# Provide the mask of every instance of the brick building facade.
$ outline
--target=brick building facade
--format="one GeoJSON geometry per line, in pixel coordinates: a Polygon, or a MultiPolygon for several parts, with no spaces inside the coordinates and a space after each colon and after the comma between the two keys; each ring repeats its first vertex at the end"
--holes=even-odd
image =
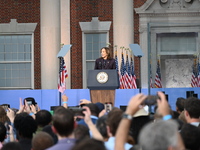
{"type": "MultiPolygon", "coordinates": [[[[40,37],[45,37],[45,32],[40,31],[46,28],[46,23],[43,27],[40,23],[44,20],[45,23],[45,17],[41,17],[47,10],[51,7],[61,14],[60,15],[51,16],[44,14],[51,19],[52,17],[52,21],[57,19],[63,21],[62,19],[65,18],[64,22],[68,23],[68,27],[63,26],[57,29],[59,27],[52,27],[51,29],[57,28],[55,31],[60,31],[69,37],[67,40],[62,38],[61,39],[56,39],[55,43],[58,49],[55,53],[59,50],[60,43],[68,44],[72,45],[70,52],[70,55],[66,61],[68,65],[69,77],[67,80],[67,89],[80,89],[85,88],[83,74],[86,67],[83,67],[83,48],[84,50],[83,32],[80,25],[80,22],[92,22],[93,17],[98,17],[99,22],[109,21],[111,22],[108,34],[109,36],[107,41],[112,45],[116,45],[116,41],[123,43],[124,38],[115,36],[117,31],[114,23],[118,14],[122,19],[128,17],[126,9],[134,10],[129,14],[133,13],[133,17],[128,20],[133,22],[132,31],[130,30],[129,36],[133,35],[133,40],[131,39],[125,44],[135,43],[142,44],[145,54],[149,48],[147,48],[148,43],[140,40],[147,40],[146,31],[147,29],[145,24],[142,24],[146,21],[140,19],[144,18],[147,20],[147,24],[152,22],[171,23],[183,23],[181,24],[190,23],[191,18],[199,15],[198,10],[195,15],[190,12],[190,7],[195,8],[195,6],[199,8],[199,1],[185,2],[181,2],[181,7],[177,1],[169,0],[165,3],[161,1],[151,0],[137,0],[121,2],[121,0],[73,0],[60,0],[56,1],[50,0],[37,1],[31,0],[28,1],[24,0],[0,0],[0,35],[13,34],[11,33],[2,31],[4,24],[8,26],[12,19],[16,19],[17,23],[37,23],[35,30],[34,28],[33,49],[33,67],[31,80],[32,86],[28,87],[31,89],[57,89],[57,83],[56,82],[58,74],[55,70],[58,70],[58,65],[54,65],[54,71],[45,71],[41,68],[51,68],[51,63],[53,64],[58,63],[58,61],[46,62],[47,59],[52,59],[51,53],[53,49],[48,49],[52,47],[51,43],[49,41],[50,47],[42,47],[42,44],[48,41],[50,33],[43,39],[40,37]],[[41,55],[44,50],[45,54],[48,57],[45,61],[41,55]],[[47,76],[53,74],[54,78],[52,81],[47,76]],[[132,9],[125,5],[131,2],[132,6],[132,9]],[[54,83],[50,85],[45,85],[48,81],[54,83]],[[54,7],[51,3],[53,4],[57,3],[59,5],[54,7]],[[149,11],[152,7],[156,11],[149,11]],[[68,10],[69,14],[64,12],[63,10],[68,10]],[[126,16],[120,16],[123,12],[126,16]],[[41,80],[48,79],[43,83],[41,80]],[[122,4],[121,9],[119,7],[120,3],[122,4]],[[46,8],[45,3],[49,4],[46,8]],[[119,9],[116,12],[115,7],[119,9]],[[161,13],[164,17],[160,17],[161,13]],[[142,29],[144,25],[146,29],[142,29]],[[176,19],[182,17],[182,19],[176,19]]],[[[147,88],[147,78],[148,62],[146,61],[149,57],[145,57],[142,65],[146,67],[143,68],[142,85],[147,88]]],[[[136,57],[134,58],[135,72],[138,79],[139,77],[139,61],[136,57]]],[[[9,89],[3,81],[6,77],[6,73],[0,80],[3,82],[4,86],[0,86],[3,89],[9,89]]],[[[10,89],[25,88],[20,86],[13,87],[11,85],[10,89]]],[[[0,60],[1,64],[7,63],[5,60],[0,60]]],[[[50,30],[50,31],[54,37],[54,31],[50,30]]],[[[3,73],[6,69],[0,69],[3,73]]],[[[60,26],[59,22],[56,26],[60,26]]],[[[61,36],[60,32],[57,36],[61,36]]],[[[153,70],[155,73],[155,66],[153,70]]],[[[172,28],[169,25],[168,28],[172,28]]],[[[2,52],[3,55],[6,52],[2,52]]],[[[179,0],[180,2],[184,0],[179,0]]],[[[157,41],[152,41],[153,43],[157,41]]]]}
{"type": "MultiPolygon", "coordinates": [[[[70,3],[70,42],[73,46],[72,45],[71,62],[71,89],[79,89],[83,87],[82,82],[82,66],[82,50],[82,36],[80,27],[79,22],[90,22],[92,19],[92,17],[99,17],[99,21],[113,21],[113,1],[111,0],[100,1],[94,0],[84,0],[86,1],[78,0],[80,1],[71,0],[70,3]]],[[[18,23],[38,23],[34,32],[34,89],[41,89],[41,63],[40,42],[41,44],[40,37],[40,1],[10,0],[1,0],[0,3],[1,8],[0,13],[1,15],[0,20],[0,24],[9,23],[11,19],[16,19],[18,23]]],[[[134,34],[134,39],[137,43],[139,42],[138,35],[139,37],[138,30],[138,15],[134,13],[134,24],[135,28],[134,30],[135,36],[134,34]]],[[[111,23],[111,27],[109,33],[109,41],[113,46],[113,23],[111,23]]],[[[133,5],[136,7],[140,7],[145,1],[135,0],[133,5]]],[[[135,65],[137,75],[137,59],[135,60],[136,66],[135,65]]],[[[122,9],[118,11],[123,11],[122,9]]]]}
{"type": "Polygon", "coordinates": [[[0,13],[0,24],[10,23],[11,19],[16,19],[18,23],[37,23],[36,30],[35,28],[34,35],[34,81],[35,89],[40,89],[41,87],[41,68],[40,49],[40,1],[36,1],[32,0],[31,1],[23,0],[1,0],[0,3],[0,8],[1,6],[0,13]]]}

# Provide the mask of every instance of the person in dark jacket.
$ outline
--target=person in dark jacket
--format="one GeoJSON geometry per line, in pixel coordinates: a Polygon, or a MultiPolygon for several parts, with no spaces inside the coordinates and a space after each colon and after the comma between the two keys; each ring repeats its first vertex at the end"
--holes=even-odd
{"type": "Polygon", "coordinates": [[[116,67],[115,58],[114,60],[111,56],[110,49],[107,47],[103,47],[103,49],[102,47],[100,51],[101,53],[101,57],[97,59],[96,58],[95,65],[94,69],[96,70],[97,69],[101,70],[108,69],[116,69],[116,67]]]}

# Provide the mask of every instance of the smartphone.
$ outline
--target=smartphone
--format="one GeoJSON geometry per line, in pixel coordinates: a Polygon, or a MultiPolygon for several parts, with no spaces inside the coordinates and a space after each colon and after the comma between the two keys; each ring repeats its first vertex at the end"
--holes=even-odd
{"type": "Polygon", "coordinates": [[[25,106],[25,101],[26,99],[26,101],[29,106],[32,105],[36,105],[38,103],[36,103],[34,98],[30,97],[26,98],[24,99],[24,104],[25,106]]]}
{"type": "Polygon", "coordinates": [[[146,105],[150,106],[155,105],[157,104],[157,100],[160,99],[158,95],[151,95],[147,96],[147,97],[144,102],[143,104],[146,105]]]}
{"type": "Polygon", "coordinates": [[[111,111],[112,109],[112,103],[110,102],[106,102],[104,105],[106,112],[107,113],[111,111]]]}
{"type": "Polygon", "coordinates": [[[32,105],[32,101],[27,101],[28,106],[32,105]]]}

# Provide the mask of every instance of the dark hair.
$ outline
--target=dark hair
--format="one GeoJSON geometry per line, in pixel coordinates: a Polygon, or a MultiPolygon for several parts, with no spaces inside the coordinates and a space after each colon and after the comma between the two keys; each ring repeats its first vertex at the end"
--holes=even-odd
{"type": "Polygon", "coordinates": [[[90,136],[89,130],[88,127],[87,127],[84,125],[79,124],[79,126],[78,124],[74,130],[75,139],[80,140],[82,140],[87,137],[89,138],[90,136]]]}
{"type": "Polygon", "coordinates": [[[98,116],[100,112],[99,108],[98,107],[98,106],[93,103],[89,103],[89,104],[84,105],[89,108],[91,112],[91,114],[98,117],[98,116]]]}
{"type": "Polygon", "coordinates": [[[5,143],[1,149],[2,150],[22,150],[21,146],[19,142],[7,142],[9,143],[5,143]]]}
{"type": "Polygon", "coordinates": [[[63,108],[59,107],[61,108],[55,110],[55,112],[53,116],[53,125],[58,133],[59,135],[64,136],[68,136],[73,132],[74,126],[74,114],[71,110],[63,108]]]}
{"type": "Polygon", "coordinates": [[[96,126],[98,130],[104,138],[108,138],[107,130],[106,125],[106,123],[107,115],[105,115],[99,118],[98,119],[96,123],[96,126]]]}
{"type": "Polygon", "coordinates": [[[150,116],[137,116],[139,117],[134,117],[131,122],[130,133],[130,134],[133,138],[135,142],[135,144],[138,144],[138,140],[139,134],[143,126],[150,122],[151,121],[150,116]]]}
{"type": "Polygon", "coordinates": [[[103,103],[98,102],[94,104],[97,105],[97,106],[99,110],[99,112],[100,112],[105,109],[105,107],[103,103]]]}
{"type": "Polygon", "coordinates": [[[111,132],[113,136],[115,136],[117,129],[122,118],[123,111],[117,108],[113,108],[108,114],[108,117],[106,122],[110,129],[110,133],[111,132]]]}
{"type": "Polygon", "coordinates": [[[56,144],[58,140],[58,138],[54,132],[52,130],[52,126],[50,125],[48,125],[46,126],[41,130],[47,133],[53,138],[54,142],[54,144],[56,144]]]}
{"type": "Polygon", "coordinates": [[[6,113],[5,109],[1,106],[0,107],[0,122],[5,123],[6,122],[10,122],[10,121],[6,113]]]}
{"type": "Polygon", "coordinates": [[[182,112],[184,110],[184,106],[185,98],[181,97],[178,97],[176,102],[176,106],[178,110],[178,111],[182,112]]]}
{"type": "Polygon", "coordinates": [[[36,119],[35,117],[35,119],[37,123],[38,126],[43,127],[47,125],[51,122],[52,118],[52,116],[50,112],[46,110],[41,110],[35,114],[36,119]]]}
{"type": "Polygon", "coordinates": [[[32,117],[26,113],[19,113],[21,114],[17,114],[14,120],[14,126],[17,131],[17,132],[20,137],[27,138],[31,138],[33,137],[33,133],[35,133],[37,129],[37,124],[35,120],[32,118],[34,117],[32,117]]]}
{"type": "MultiPolygon", "coordinates": [[[[112,58],[111,55],[110,48],[108,47],[102,47],[100,51],[101,52],[104,48],[108,56],[107,55],[107,59],[111,59],[112,58]]],[[[102,57],[101,56],[101,58],[102,58],[102,57]]]]}
{"type": "Polygon", "coordinates": [[[189,97],[191,98],[186,99],[184,105],[185,110],[188,112],[191,118],[199,118],[200,116],[200,100],[198,98],[194,97],[189,97]]]}
{"type": "Polygon", "coordinates": [[[198,150],[200,147],[200,128],[197,127],[193,125],[189,124],[184,124],[181,130],[180,134],[183,140],[184,144],[186,148],[187,149],[194,150],[198,150]]]}
{"type": "Polygon", "coordinates": [[[88,138],[85,139],[75,145],[72,149],[73,150],[89,150],[87,149],[94,150],[106,150],[106,149],[103,142],[101,141],[99,141],[94,139],[88,138]]]}
{"type": "Polygon", "coordinates": [[[32,149],[35,150],[43,150],[48,148],[54,145],[54,143],[53,138],[47,133],[42,131],[36,134],[35,135],[32,140],[32,149]]]}
{"type": "Polygon", "coordinates": [[[0,142],[3,142],[6,136],[6,128],[4,124],[5,123],[0,122],[0,142]]]}

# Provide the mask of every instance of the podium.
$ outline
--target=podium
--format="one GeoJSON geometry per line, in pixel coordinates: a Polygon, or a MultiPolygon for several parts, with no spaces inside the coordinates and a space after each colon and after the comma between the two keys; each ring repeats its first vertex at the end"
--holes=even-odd
{"type": "Polygon", "coordinates": [[[116,70],[115,69],[113,70],[89,70],[88,73],[87,84],[87,88],[90,89],[90,93],[91,101],[94,103],[99,102],[103,103],[108,102],[112,102],[112,104],[114,104],[115,94],[115,89],[118,89],[119,87],[119,76],[116,70]]]}

